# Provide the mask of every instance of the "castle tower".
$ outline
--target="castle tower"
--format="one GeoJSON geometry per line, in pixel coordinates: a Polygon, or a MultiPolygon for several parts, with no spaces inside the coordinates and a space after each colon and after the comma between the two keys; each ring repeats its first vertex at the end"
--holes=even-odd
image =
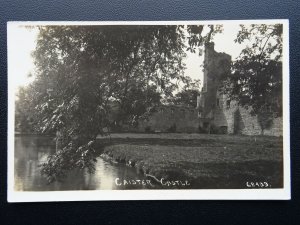
{"type": "MultiPolygon", "coordinates": [[[[223,134],[230,133],[234,133],[252,135],[256,135],[261,134],[261,128],[257,116],[251,115],[251,110],[238,105],[236,100],[231,101],[228,96],[224,95],[218,91],[223,79],[230,73],[231,60],[231,56],[225,53],[219,53],[214,50],[214,43],[205,43],[204,60],[204,69],[203,88],[197,99],[197,103],[199,126],[203,132],[223,134]]],[[[268,135],[276,135],[274,136],[282,135],[282,118],[276,118],[273,123],[272,127],[268,131],[268,135]]]]}
{"type": "Polygon", "coordinates": [[[208,127],[213,123],[215,112],[219,106],[220,102],[220,97],[218,93],[218,89],[221,83],[223,77],[224,77],[230,73],[231,56],[225,53],[219,53],[214,50],[214,42],[210,42],[205,44],[204,59],[204,68],[203,87],[201,93],[199,97],[199,109],[202,113],[199,113],[200,122],[204,127],[208,127]]]}

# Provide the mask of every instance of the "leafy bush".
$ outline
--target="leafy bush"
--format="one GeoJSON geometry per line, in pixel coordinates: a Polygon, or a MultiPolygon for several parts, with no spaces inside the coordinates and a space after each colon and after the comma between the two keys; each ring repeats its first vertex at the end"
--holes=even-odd
{"type": "Polygon", "coordinates": [[[49,183],[62,180],[67,174],[67,172],[72,170],[76,168],[82,169],[87,168],[89,173],[94,173],[95,169],[94,163],[97,161],[95,155],[95,151],[93,147],[92,148],[93,143],[92,141],[87,144],[76,148],[72,142],[62,149],[57,151],[56,153],[48,156],[47,162],[40,165],[41,169],[41,173],[46,177],[49,183]]]}

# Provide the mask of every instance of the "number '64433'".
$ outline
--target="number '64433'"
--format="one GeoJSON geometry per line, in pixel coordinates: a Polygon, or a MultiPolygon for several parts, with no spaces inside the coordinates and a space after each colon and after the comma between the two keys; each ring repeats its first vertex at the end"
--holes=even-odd
{"type": "Polygon", "coordinates": [[[246,182],[246,186],[249,188],[269,188],[272,186],[267,182],[246,182]]]}

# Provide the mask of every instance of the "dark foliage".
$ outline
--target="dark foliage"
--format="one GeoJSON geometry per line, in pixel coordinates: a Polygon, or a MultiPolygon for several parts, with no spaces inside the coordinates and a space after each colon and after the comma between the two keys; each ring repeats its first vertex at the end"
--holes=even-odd
{"type": "Polygon", "coordinates": [[[281,116],[282,112],[282,33],[283,28],[282,24],[270,25],[262,24],[246,26],[242,25],[235,41],[239,43],[248,41],[251,45],[243,49],[237,59],[232,66],[232,74],[225,79],[221,91],[229,96],[229,98],[238,101],[239,104],[247,108],[250,108],[252,115],[257,115],[261,126],[262,130],[270,126],[272,120],[276,117],[281,116]]]}
{"type": "Polygon", "coordinates": [[[35,59],[36,73],[36,79],[20,97],[20,103],[25,104],[28,109],[19,104],[18,122],[23,125],[22,117],[26,117],[29,112],[33,115],[33,123],[26,123],[30,127],[34,127],[36,133],[57,133],[57,152],[48,158],[48,162],[42,165],[42,172],[48,177],[49,183],[66,175],[67,171],[76,168],[87,169],[92,173],[95,159],[94,151],[90,144],[100,134],[104,133],[105,127],[109,127],[112,123],[127,122],[134,124],[139,116],[143,114],[150,107],[159,103],[161,95],[168,96],[177,88],[176,83],[183,79],[183,73],[184,65],[182,61],[184,54],[183,33],[182,28],[177,26],[40,26],[36,49],[33,55],[35,59]],[[26,113],[20,112],[23,107],[26,113]]]}

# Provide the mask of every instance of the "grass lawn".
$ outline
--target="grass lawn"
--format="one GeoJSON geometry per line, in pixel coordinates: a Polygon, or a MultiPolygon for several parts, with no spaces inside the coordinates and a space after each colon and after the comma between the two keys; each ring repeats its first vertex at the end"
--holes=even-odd
{"type": "MultiPolygon", "coordinates": [[[[194,134],[115,134],[112,135],[110,144],[104,147],[104,151],[102,156],[109,157],[112,161],[129,165],[136,168],[139,172],[153,176],[160,180],[162,178],[169,180],[188,180],[191,184],[190,188],[247,188],[247,182],[268,182],[268,187],[275,188],[283,187],[283,150],[281,137],[264,137],[220,135],[194,134]]],[[[99,138],[100,142],[108,138],[99,138]]]]}

